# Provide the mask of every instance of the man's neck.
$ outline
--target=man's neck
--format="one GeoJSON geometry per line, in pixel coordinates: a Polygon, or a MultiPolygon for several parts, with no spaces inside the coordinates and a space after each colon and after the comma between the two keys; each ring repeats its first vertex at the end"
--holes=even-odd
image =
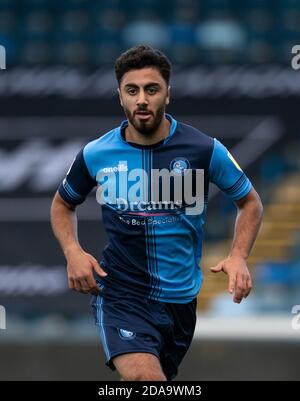
{"type": "Polygon", "coordinates": [[[125,130],[125,137],[127,142],[138,143],[136,144],[145,145],[152,145],[161,141],[169,136],[169,133],[171,124],[169,120],[165,117],[164,116],[161,123],[155,132],[154,132],[150,135],[144,135],[140,133],[135,129],[133,125],[129,123],[125,130]]]}

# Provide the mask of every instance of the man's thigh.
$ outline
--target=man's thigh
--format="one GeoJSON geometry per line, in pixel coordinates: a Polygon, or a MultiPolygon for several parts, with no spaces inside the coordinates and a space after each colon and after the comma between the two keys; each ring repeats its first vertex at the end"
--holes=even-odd
{"type": "Polygon", "coordinates": [[[118,355],[112,359],[112,361],[117,370],[123,379],[127,381],[165,381],[166,379],[164,374],[158,357],[153,354],[149,353],[128,353],[126,354],[118,355]]]}

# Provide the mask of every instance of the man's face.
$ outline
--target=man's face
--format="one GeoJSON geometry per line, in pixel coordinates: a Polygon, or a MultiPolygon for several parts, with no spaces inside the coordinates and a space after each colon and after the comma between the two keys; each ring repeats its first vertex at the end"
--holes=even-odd
{"type": "Polygon", "coordinates": [[[141,69],[131,70],[124,74],[118,90],[119,91],[120,101],[127,118],[129,121],[139,133],[146,135],[152,134],[159,126],[163,118],[166,106],[169,102],[169,93],[170,91],[165,81],[158,70],[154,68],[149,67],[141,69]]]}

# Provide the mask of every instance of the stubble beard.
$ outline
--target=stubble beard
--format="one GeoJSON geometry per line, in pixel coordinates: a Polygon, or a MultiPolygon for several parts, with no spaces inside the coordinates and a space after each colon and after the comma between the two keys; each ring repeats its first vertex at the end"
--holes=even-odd
{"type": "MultiPolygon", "coordinates": [[[[137,131],[141,134],[146,136],[150,136],[157,130],[163,119],[165,111],[165,106],[161,106],[161,107],[157,109],[156,113],[152,115],[151,121],[144,121],[140,120],[140,121],[135,117],[134,113],[131,113],[128,109],[124,108],[124,111],[126,116],[129,121],[137,131]]],[[[142,109],[142,108],[139,110],[148,110],[146,109],[142,109]]]]}

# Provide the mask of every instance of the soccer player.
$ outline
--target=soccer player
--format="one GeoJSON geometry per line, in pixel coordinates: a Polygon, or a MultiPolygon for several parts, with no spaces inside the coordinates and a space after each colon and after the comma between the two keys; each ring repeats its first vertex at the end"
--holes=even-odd
{"type": "Polygon", "coordinates": [[[262,203],[251,183],[227,149],[216,139],[206,135],[193,127],[177,121],[164,111],[170,100],[169,82],[171,67],[168,58],[161,52],[148,46],[141,45],[125,51],[116,61],[115,68],[120,102],[127,118],[120,126],[90,142],[80,150],[54,197],[51,210],[52,227],[66,257],[69,287],[79,292],[92,294],[91,305],[106,356],[106,363],[112,370],[116,369],[124,380],[171,380],[176,376],[179,365],[191,344],[196,322],[197,295],[202,283],[202,274],[199,266],[209,185],[211,180],[238,206],[234,238],[228,256],[210,271],[217,272],[223,271],[229,277],[228,291],[232,294],[234,302],[239,303],[250,294],[252,283],[246,262],[258,232],[262,217],[262,203]],[[103,223],[107,231],[109,241],[99,262],[82,248],[78,240],[75,207],[82,203],[93,187],[97,187],[96,197],[102,208],[103,223]]]}

